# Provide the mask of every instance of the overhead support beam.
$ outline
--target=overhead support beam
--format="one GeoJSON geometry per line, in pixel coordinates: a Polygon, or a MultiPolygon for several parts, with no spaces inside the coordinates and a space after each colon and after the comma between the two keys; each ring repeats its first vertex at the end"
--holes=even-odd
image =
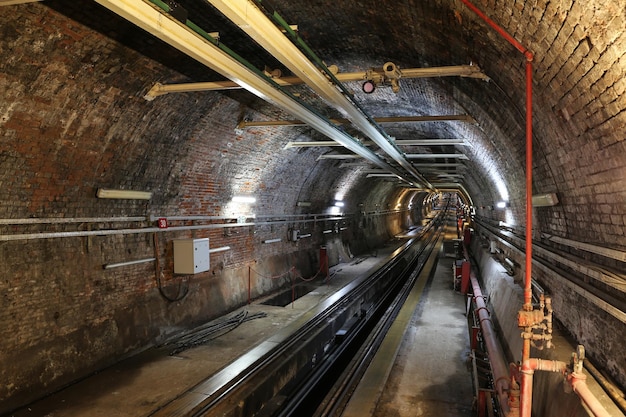
{"type": "MultiPolygon", "coordinates": [[[[223,81],[169,84],[156,83],[144,97],[147,100],[152,100],[156,97],[170,93],[200,92],[203,91],[219,91],[235,89],[241,89],[242,87],[236,83],[228,80],[223,81]]],[[[462,65],[458,66],[453,66],[426,68],[418,68],[400,69],[401,78],[425,78],[455,76],[474,78],[489,80],[489,77],[484,74],[478,66],[474,65],[462,65]]],[[[384,73],[381,68],[380,73],[376,70],[358,72],[340,73],[336,73],[335,76],[340,82],[361,81],[366,80],[372,76],[384,77],[384,73]]],[[[282,87],[301,85],[305,83],[300,77],[290,77],[278,78],[274,78],[276,83],[282,87]]]]}
{"type": "MultiPolygon", "coordinates": [[[[477,124],[477,122],[472,116],[466,115],[441,115],[437,116],[409,116],[387,117],[376,117],[372,119],[378,124],[394,123],[413,123],[434,122],[457,121],[477,124]]],[[[284,120],[262,121],[249,121],[241,120],[237,126],[238,129],[242,129],[250,127],[264,127],[287,126],[298,126],[305,125],[305,123],[299,120],[284,120]]],[[[330,119],[331,122],[339,125],[348,124],[350,120],[343,118],[330,119]]]]}
{"type": "MultiPolygon", "coordinates": [[[[424,139],[422,140],[395,140],[394,143],[399,146],[438,146],[455,145],[464,146],[468,144],[462,139],[424,139]]],[[[333,141],[312,141],[294,142],[290,141],[285,145],[284,149],[294,148],[315,147],[332,147],[343,146],[338,143],[333,141]]],[[[369,146],[374,144],[374,142],[368,141],[362,143],[369,146]]]]}
{"type": "Polygon", "coordinates": [[[463,168],[458,169],[456,168],[442,168],[440,169],[424,169],[423,171],[425,176],[436,174],[455,174],[464,173],[467,171],[463,168]]]}
{"type": "Polygon", "coordinates": [[[430,163],[417,163],[413,165],[419,168],[433,168],[452,167],[466,167],[466,165],[462,163],[455,163],[437,162],[434,162],[430,163]]]}
{"type": "Polygon", "coordinates": [[[374,125],[367,115],[339,90],[337,85],[330,81],[327,74],[323,73],[290,39],[286,37],[276,25],[268,19],[252,0],[206,0],[210,3],[266,50],[277,59],[310,87],[322,98],[339,110],[351,123],[373,141],[403,169],[420,183],[428,188],[432,188],[431,184],[419,173],[381,130],[378,126],[374,125]]]}
{"type": "Polygon", "coordinates": [[[388,173],[371,173],[366,175],[366,178],[379,177],[393,177],[398,178],[396,175],[388,173]]]}
{"type": "MultiPolygon", "coordinates": [[[[379,167],[402,176],[406,175],[364,146],[355,138],[342,131],[323,117],[311,111],[291,95],[277,87],[270,79],[261,75],[224,47],[205,33],[201,35],[195,26],[192,30],[190,21],[185,24],[162,12],[163,10],[144,1],[132,0],[95,0],[100,4],[196,60],[240,85],[247,90],[270,103],[279,107],[305,122],[325,136],[340,143],[348,149],[379,167]]],[[[163,7],[167,7],[163,2],[163,7]]]]}
{"type": "Polygon", "coordinates": [[[366,161],[361,161],[363,162],[345,162],[340,164],[338,168],[352,168],[367,167],[371,167],[372,165],[366,161]]]}
{"type": "Polygon", "coordinates": [[[43,0],[0,0],[0,6],[5,6],[21,4],[34,2],[41,1],[43,0]]]}
{"type": "Polygon", "coordinates": [[[317,158],[318,162],[320,160],[330,160],[328,159],[334,160],[355,159],[363,158],[359,155],[351,154],[324,154],[326,155],[321,155],[317,158]]]}
{"type": "Polygon", "coordinates": [[[462,154],[454,153],[450,153],[448,154],[406,154],[405,157],[409,159],[429,159],[434,158],[438,159],[445,158],[453,158],[463,160],[467,160],[469,159],[466,155],[462,154]]]}
{"type": "Polygon", "coordinates": [[[434,176],[436,177],[435,178],[443,179],[446,178],[455,179],[464,178],[464,175],[460,174],[438,174],[434,176]]]}
{"type": "Polygon", "coordinates": [[[395,140],[396,145],[403,146],[443,146],[454,145],[465,146],[469,144],[462,139],[407,139],[405,140],[395,140]]]}

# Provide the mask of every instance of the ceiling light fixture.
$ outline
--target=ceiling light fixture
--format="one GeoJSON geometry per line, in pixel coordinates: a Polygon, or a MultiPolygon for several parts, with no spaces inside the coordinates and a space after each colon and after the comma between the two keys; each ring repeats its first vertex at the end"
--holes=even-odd
{"type": "Polygon", "coordinates": [[[533,195],[532,198],[532,205],[535,207],[548,207],[558,205],[559,201],[557,194],[553,193],[547,193],[549,194],[533,195]]]}

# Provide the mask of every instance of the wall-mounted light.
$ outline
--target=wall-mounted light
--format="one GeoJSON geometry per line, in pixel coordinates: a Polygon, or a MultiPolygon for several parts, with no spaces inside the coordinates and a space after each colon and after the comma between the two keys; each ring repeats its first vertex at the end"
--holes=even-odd
{"type": "Polygon", "coordinates": [[[311,202],[305,201],[298,201],[297,203],[297,207],[309,207],[311,206],[311,202]]]}
{"type": "Polygon", "coordinates": [[[535,207],[545,207],[554,206],[558,204],[559,202],[557,194],[553,193],[547,193],[549,194],[533,195],[532,198],[532,205],[535,207]]]}
{"type": "Polygon", "coordinates": [[[96,193],[97,198],[106,199],[128,199],[149,200],[153,194],[150,192],[141,191],[125,190],[105,189],[99,188],[96,193]]]}
{"type": "Polygon", "coordinates": [[[341,213],[341,208],[335,205],[334,205],[330,207],[328,211],[330,215],[340,215],[341,213]]]}
{"type": "Polygon", "coordinates": [[[496,208],[501,209],[503,209],[509,206],[509,203],[505,201],[501,201],[496,203],[496,208]]]}
{"type": "Polygon", "coordinates": [[[256,198],[251,196],[238,195],[240,196],[235,196],[232,198],[232,202],[239,203],[245,203],[252,204],[256,202],[256,198]]]}

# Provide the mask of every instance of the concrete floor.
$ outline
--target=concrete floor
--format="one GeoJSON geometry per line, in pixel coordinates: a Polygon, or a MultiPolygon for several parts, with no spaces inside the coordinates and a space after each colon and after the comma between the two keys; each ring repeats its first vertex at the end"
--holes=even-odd
{"type": "Polygon", "coordinates": [[[386,385],[373,415],[382,417],[437,416],[455,417],[471,416],[473,397],[471,374],[467,366],[468,355],[470,351],[468,331],[465,315],[465,297],[453,291],[452,274],[453,259],[440,256],[434,274],[424,290],[420,301],[414,311],[386,385]]]}
{"type": "MultiPolygon", "coordinates": [[[[295,321],[310,309],[358,276],[367,273],[378,265],[409,236],[404,236],[369,256],[349,261],[331,268],[332,279],[291,304],[280,306],[263,305],[261,300],[232,312],[226,316],[230,317],[244,310],[250,313],[265,312],[267,317],[246,322],[235,329],[206,344],[171,355],[172,347],[167,346],[149,349],[85,379],[67,388],[8,415],[18,417],[143,417],[151,415],[177,397],[208,378],[263,341],[269,338],[288,323],[295,321]]],[[[455,417],[472,415],[473,389],[467,363],[469,344],[465,314],[465,298],[452,290],[452,269],[453,259],[440,252],[434,274],[422,283],[418,298],[400,335],[397,348],[389,355],[392,359],[379,385],[375,405],[365,415],[392,417],[435,416],[455,417]]],[[[588,381],[592,390],[598,390],[598,398],[610,402],[593,381],[588,381]]],[[[612,415],[623,415],[611,404],[612,415]]],[[[450,241],[457,236],[448,233],[445,238],[450,241]]]]}
{"type": "Polygon", "coordinates": [[[424,269],[414,284],[412,290],[368,368],[363,379],[355,390],[343,413],[343,417],[361,417],[365,416],[388,417],[440,416],[452,417],[472,415],[473,395],[471,374],[467,365],[470,348],[465,309],[465,297],[453,291],[453,257],[445,257],[443,242],[457,238],[449,231],[438,243],[439,247],[425,263],[424,269]]]}
{"type": "Polygon", "coordinates": [[[358,276],[368,272],[406,240],[399,239],[378,250],[376,254],[350,261],[331,268],[331,279],[303,297],[283,307],[260,304],[263,299],[226,315],[230,317],[241,311],[245,310],[252,314],[259,312],[267,313],[267,317],[246,322],[230,332],[204,345],[195,347],[170,356],[171,347],[152,348],[89,377],[56,393],[7,415],[17,417],[141,417],[150,415],[186,391],[213,375],[219,370],[294,320],[358,276]]]}

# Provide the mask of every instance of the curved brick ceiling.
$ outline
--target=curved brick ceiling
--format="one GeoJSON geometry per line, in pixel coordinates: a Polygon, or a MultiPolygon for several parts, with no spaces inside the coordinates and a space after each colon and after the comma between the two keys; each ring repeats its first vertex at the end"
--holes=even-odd
{"type": "MultiPolygon", "coordinates": [[[[460,2],[437,1],[425,2],[311,2],[292,0],[280,2],[277,10],[289,23],[298,25],[300,35],[327,64],[337,65],[343,72],[360,71],[394,61],[401,69],[475,63],[491,78],[491,82],[457,77],[422,79],[402,79],[399,93],[381,87],[372,95],[360,93],[360,83],[347,83],[365,109],[374,117],[457,114],[470,114],[478,123],[446,122],[387,124],[383,128],[396,139],[464,138],[469,146],[403,149],[408,153],[435,152],[467,154],[462,182],[484,215],[496,200],[508,197],[512,206],[504,220],[523,225],[524,197],[524,57],[460,2]]],[[[622,247],[626,195],[625,102],[624,97],[626,1],[608,2],[598,0],[583,2],[531,2],[479,1],[476,5],[535,54],[534,71],[534,193],[558,192],[562,205],[536,212],[541,230],[574,237],[581,227],[587,230],[586,239],[622,247]],[[598,220],[597,213],[608,215],[612,220],[598,220]],[[604,226],[590,227],[600,221],[604,226]]],[[[290,181],[270,181],[289,172],[289,166],[305,167],[295,176],[297,183],[326,184],[330,194],[336,188],[369,189],[372,181],[341,168],[342,161],[315,161],[319,154],[337,151],[333,147],[282,151],[285,140],[311,140],[326,139],[309,128],[265,128],[253,130],[253,134],[282,139],[263,148],[264,162],[258,163],[260,155],[251,152],[249,165],[262,172],[259,182],[270,195],[290,181]]],[[[48,1],[46,5],[97,30],[184,75],[183,79],[166,73],[154,73],[153,82],[216,81],[221,77],[113,16],[101,20],[102,11],[98,5],[80,6],[66,1],[48,1]]],[[[189,18],[207,31],[219,31],[223,42],[258,67],[281,68],[285,76],[290,73],[204,1],[189,0],[178,2],[189,11],[189,18]]],[[[291,117],[244,92],[236,91],[222,93],[271,119],[291,117]]],[[[337,116],[306,89],[299,88],[300,96],[328,116],[337,116]]],[[[293,191],[291,198],[312,198],[313,185],[293,191]]],[[[200,113],[209,114],[215,99],[196,101],[200,113]]],[[[234,178],[252,175],[245,169],[233,173],[234,178]]],[[[152,81],[145,77],[146,88],[152,81]]],[[[235,192],[241,185],[232,185],[235,192]]]]}

